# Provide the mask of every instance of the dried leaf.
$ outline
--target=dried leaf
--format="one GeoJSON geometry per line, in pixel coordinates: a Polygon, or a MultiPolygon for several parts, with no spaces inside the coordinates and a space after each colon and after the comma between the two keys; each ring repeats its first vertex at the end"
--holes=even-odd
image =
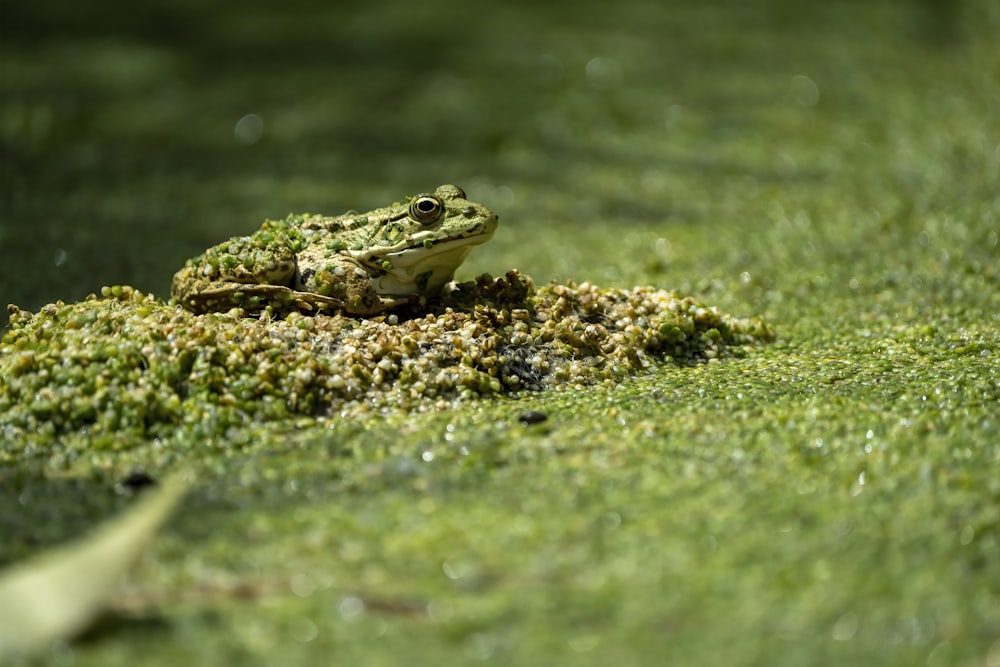
{"type": "Polygon", "coordinates": [[[167,480],[160,489],[151,491],[127,512],[99,527],[89,536],[46,552],[26,562],[17,564],[0,573],[0,663],[6,657],[35,655],[48,650],[53,640],[70,638],[86,628],[101,611],[122,575],[137,558],[159,527],[178,504],[186,486],[178,476],[167,480]]]}

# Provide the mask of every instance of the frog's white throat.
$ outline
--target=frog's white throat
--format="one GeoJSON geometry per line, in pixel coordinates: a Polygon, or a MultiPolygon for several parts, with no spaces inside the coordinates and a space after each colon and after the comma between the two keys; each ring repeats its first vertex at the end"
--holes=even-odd
{"type": "Polygon", "coordinates": [[[451,280],[457,267],[461,265],[471,250],[472,246],[484,243],[493,235],[480,234],[467,237],[453,239],[435,244],[429,248],[418,247],[384,255],[390,266],[383,269],[386,273],[372,278],[373,286],[380,295],[399,296],[416,294],[431,295],[438,293],[444,285],[451,280]]]}

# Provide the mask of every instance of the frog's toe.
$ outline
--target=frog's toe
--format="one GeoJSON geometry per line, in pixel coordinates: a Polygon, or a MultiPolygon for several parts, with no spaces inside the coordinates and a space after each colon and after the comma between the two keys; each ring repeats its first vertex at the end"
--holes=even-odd
{"type": "Polygon", "coordinates": [[[303,311],[312,313],[327,310],[335,310],[344,308],[344,301],[331,297],[307,292],[295,291],[289,290],[293,295],[291,304],[303,311]]]}

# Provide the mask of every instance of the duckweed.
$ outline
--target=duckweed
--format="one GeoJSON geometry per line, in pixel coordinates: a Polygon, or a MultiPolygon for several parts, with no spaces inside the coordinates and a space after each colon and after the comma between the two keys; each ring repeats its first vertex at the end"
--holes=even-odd
{"type": "Polygon", "coordinates": [[[214,424],[218,433],[241,423],[284,419],[293,415],[344,415],[375,408],[425,411],[445,407],[450,401],[611,383],[664,362],[682,366],[741,353],[750,346],[773,340],[772,330],[760,319],[738,319],[675,293],[652,288],[602,289],[588,283],[549,284],[536,290],[528,277],[513,271],[496,280],[487,275],[457,286],[423,311],[360,319],[334,314],[247,317],[243,310],[196,315],[126,286],[109,287],[79,303],[56,302],[33,314],[10,305],[10,325],[0,344],[0,427],[6,435],[47,432],[52,438],[71,431],[92,435],[128,433],[140,438],[165,436],[179,426],[214,424]]]}

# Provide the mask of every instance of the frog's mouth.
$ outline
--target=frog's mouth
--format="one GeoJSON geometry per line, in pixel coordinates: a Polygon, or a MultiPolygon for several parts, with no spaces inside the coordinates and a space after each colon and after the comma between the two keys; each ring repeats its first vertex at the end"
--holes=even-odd
{"type": "Polygon", "coordinates": [[[381,258],[389,263],[378,268],[385,273],[371,278],[375,289],[380,295],[397,296],[419,294],[433,295],[440,291],[444,284],[451,280],[457,267],[465,260],[474,245],[481,244],[489,240],[492,234],[478,234],[466,237],[450,239],[435,243],[429,247],[421,246],[387,254],[381,258]]]}

